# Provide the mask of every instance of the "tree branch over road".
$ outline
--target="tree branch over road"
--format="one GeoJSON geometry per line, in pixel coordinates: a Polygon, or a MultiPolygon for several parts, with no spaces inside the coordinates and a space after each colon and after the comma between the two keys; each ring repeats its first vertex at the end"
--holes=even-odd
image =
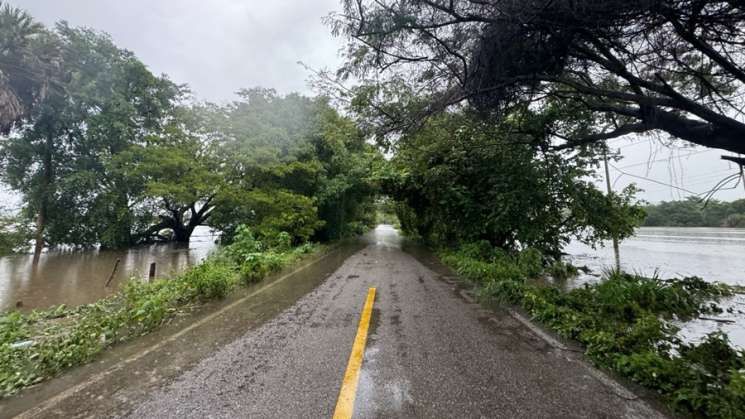
{"type": "MultiPolygon", "coordinates": [[[[408,0],[397,2],[386,0],[346,0],[343,13],[329,16],[335,32],[348,36],[347,62],[339,74],[364,79],[373,73],[380,87],[388,81],[405,80],[418,95],[430,101],[430,106],[402,107],[398,121],[417,120],[465,101],[487,115],[502,117],[515,106],[548,98],[603,106],[587,106],[595,119],[597,131],[577,137],[566,131],[563,136],[570,138],[562,148],[588,144],[627,134],[657,130],[699,145],[745,154],[745,89],[745,9],[740,2],[689,0],[607,0],[599,1],[537,0],[533,1],[501,0],[487,1],[465,0],[408,0]],[[609,121],[618,116],[623,119],[622,129],[610,129],[609,121]]],[[[401,105],[406,105],[407,95],[400,95],[401,105]]]]}

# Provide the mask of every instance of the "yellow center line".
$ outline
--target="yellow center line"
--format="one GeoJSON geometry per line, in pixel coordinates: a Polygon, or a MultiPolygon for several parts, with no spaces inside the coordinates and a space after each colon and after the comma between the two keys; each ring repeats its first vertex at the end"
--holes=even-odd
{"type": "Polygon", "coordinates": [[[348,419],[352,417],[360,371],[364,353],[376,290],[375,288],[370,288],[368,292],[355,339],[353,345],[352,350],[344,377],[333,417],[335,419],[348,419]]]}

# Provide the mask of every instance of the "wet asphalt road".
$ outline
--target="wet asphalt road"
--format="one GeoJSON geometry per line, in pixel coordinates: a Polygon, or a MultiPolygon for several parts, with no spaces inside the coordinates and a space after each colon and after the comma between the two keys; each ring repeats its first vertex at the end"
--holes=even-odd
{"type": "Polygon", "coordinates": [[[631,393],[604,378],[571,353],[552,346],[507,313],[489,313],[461,297],[441,276],[400,248],[400,238],[392,228],[381,226],[373,233],[371,244],[351,256],[326,280],[275,317],[218,349],[129,410],[127,417],[190,418],[325,418],[332,417],[368,287],[378,288],[354,409],[355,418],[466,418],[491,417],[518,418],[590,418],[653,417],[661,415],[631,393]]]}

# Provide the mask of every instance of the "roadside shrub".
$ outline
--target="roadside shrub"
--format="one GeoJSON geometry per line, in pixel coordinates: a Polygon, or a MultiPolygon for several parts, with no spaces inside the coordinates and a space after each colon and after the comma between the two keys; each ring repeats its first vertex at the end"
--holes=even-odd
{"type": "Polygon", "coordinates": [[[257,282],[264,278],[270,271],[269,267],[265,262],[263,255],[258,253],[248,255],[240,267],[241,278],[246,284],[257,282]]]}
{"type": "Polygon", "coordinates": [[[287,259],[283,254],[270,251],[270,252],[249,254],[240,267],[241,279],[247,284],[258,282],[264,278],[269,274],[278,270],[283,266],[287,259]]]}
{"type": "Polygon", "coordinates": [[[180,295],[176,291],[175,286],[170,286],[165,280],[161,279],[150,283],[145,283],[138,281],[129,281],[124,288],[124,293],[128,316],[134,333],[141,333],[149,331],[161,325],[169,313],[169,309],[176,304],[180,295]]]}
{"type": "Polygon", "coordinates": [[[179,279],[185,282],[188,286],[193,288],[196,296],[206,299],[214,299],[223,298],[227,295],[234,285],[235,271],[229,265],[212,260],[208,260],[183,274],[179,279]]]}
{"type": "Polygon", "coordinates": [[[536,278],[544,272],[543,261],[543,257],[540,251],[534,248],[527,248],[518,254],[517,262],[519,266],[528,278],[536,278]]]}
{"type": "Polygon", "coordinates": [[[575,266],[571,264],[561,260],[557,260],[550,265],[548,269],[548,274],[553,278],[557,280],[565,280],[577,276],[579,272],[575,266]]]}
{"type": "Polygon", "coordinates": [[[252,230],[247,225],[240,225],[237,229],[232,242],[230,245],[226,247],[225,252],[237,263],[241,264],[252,255],[264,251],[264,244],[256,238],[252,230]]]}
{"type": "Polygon", "coordinates": [[[459,250],[459,254],[465,257],[482,261],[487,261],[491,259],[494,255],[494,250],[491,244],[486,240],[479,240],[481,241],[472,242],[463,244],[459,250]]]}
{"type": "Polygon", "coordinates": [[[275,237],[273,241],[270,246],[274,249],[281,252],[285,252],[289,250],[292,245],[292,238],[290,234],[286,232],[279,232],[275,237]]]}

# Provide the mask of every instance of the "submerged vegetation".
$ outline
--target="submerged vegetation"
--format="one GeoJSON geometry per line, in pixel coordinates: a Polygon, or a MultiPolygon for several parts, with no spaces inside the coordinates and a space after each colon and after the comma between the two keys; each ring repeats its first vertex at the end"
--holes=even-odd
{"type": "Polygon", "coordinates": [[[294,247],[290,246],[287,233],[280,233],[273,242],[262,242],[255,239],[250,229],[241,227],[234,243],[221,249],[200,264],[173,278],[163,278],[148,282],[133,278],[115,295],[97,302],[73,308],[61,306],[29,313],[9,312],[0,316],[0,396],[7,396],[21,389],[52,377],[69,368],[89,361],[108,347],[148,333],[179,315],[192,311],[204,302],[225,297],[239,285],[256,282],[305,255],[320,250],[318,245],[305,244],[294,247]]]}
{"type": "Polygon", "coordinates": [[[531,248],[516,254],[509,254],[483,243],[463,245],[458,251],[446,250],[441,253],[442,260],[476,288],[478,295],[484,300],[520,306],[533,318],[564,337],[578,341],[585,347],[585,353],[596,365],[613,371],[659,393],[676,411],[708,417],[730,418],[741,417],[745,411],[745,351],[737,350],[730,345],[726,335],[714,333],[698,344],[684,343],[677,337],[677,330],[670,320],[693,318],[700,315],[720,311],[715,300],[743,290],[722,284],[713,284],[696,277],[672,279],[649,278],[612,271],[602,282],[567,291],[536,281],[540,276],[566,270],[555,265],[544,268],[540,253],[531,248]]]}

